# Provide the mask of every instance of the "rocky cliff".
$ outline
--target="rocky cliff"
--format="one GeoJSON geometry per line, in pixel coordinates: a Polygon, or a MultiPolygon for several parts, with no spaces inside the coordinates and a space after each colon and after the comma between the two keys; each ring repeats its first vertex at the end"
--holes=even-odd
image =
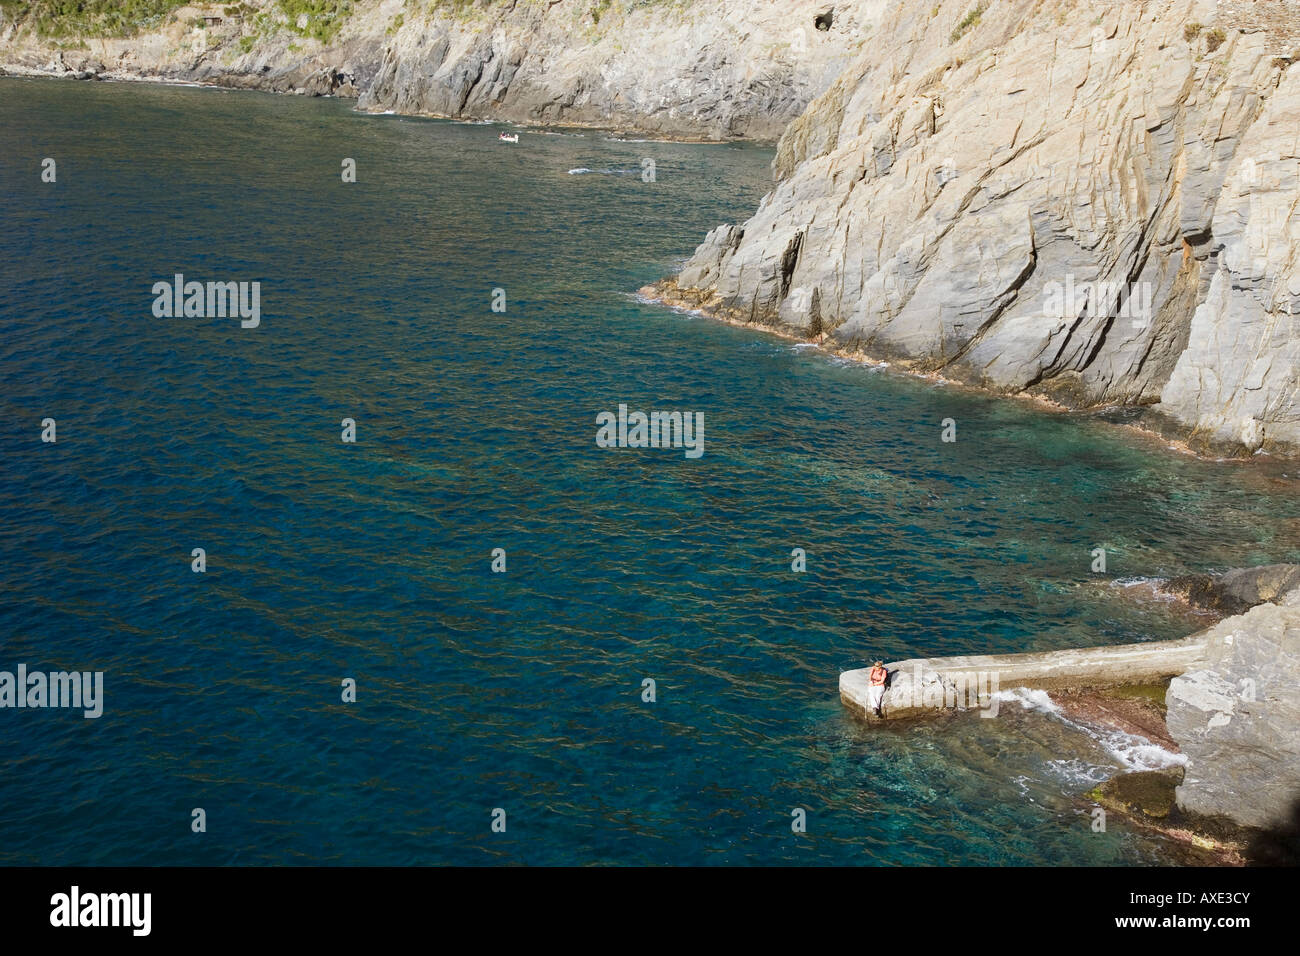
{"type": "Polygon", "coordinates": [[[1300,142],[1300,1],[1162,0],[1081,3],[1076,0],[350,0],[246,0],[234,5],[181,5],[171,0],[85,0],[73,18],[54,0],[0,0],[0,64],[10,72],[158,78],[357,98],[364,109],[625,129],[683,138],[773,138],[783,129],[775,164],[778,183],[749,221],[711,231],[677,279],[655,292],[735,319],[756,322],[994,390],[1040,393],[1074,406],[1139,405],[1149,426],[1186,436],[1195,447],[1233,452],[1300,451],[1300,142]]]}
{"type": "Polygon", "coordinates": [[[1244,825],[1266,830],[1283,826],[1300,812],[1300,588],[1295,588],[1278,603],[1264,603],[1239,616],[1226,619],[1210,631],[1205,665],[1172,680],[1166,696],[1166,726],[1187,759],[1185,777],[1177,789],[1177,803],[1182,809],[1205,816],[1227,818],[1244,825]]]}
{"type": "MultiPolygon", "coordinates": [[[[111,77],[146,77],[276,91],[356,97],[362,109],[465,118],[625,129],[680,138],[774,140],[814,97],[827,89],[859,49],[884,3],[850,5],[842,11],[821,0],[387,0],[245,0],[239,4],[182,5],[162,0],[142,0],[135,21],[90,13],[80,19],[50,13],[51,0],[5,0],[0,6],[0,63],[8,72],[111,77]]],[[[83,6],[95,9],[106,0],[91,0],[83,6]]]]}
{"type": "Polygon", "coordinates": [[[1293,4],[1216,4],[1207,0],[1153,0],[1137,3],[1078,3],[1073,0],[906,1],[889,5],[860,55],[781,137],[775,166],[780,181],[749,221],[713,230],[677,278],[656,291],[738,320],[758,322],[917,369],[1001,391],[1041,393],[1073,406],[1140,405],[1153,427],[1176,430],[1200,447],[1241,451],[1300,447],[1300,141],[1299,9],[1293,4]]]}

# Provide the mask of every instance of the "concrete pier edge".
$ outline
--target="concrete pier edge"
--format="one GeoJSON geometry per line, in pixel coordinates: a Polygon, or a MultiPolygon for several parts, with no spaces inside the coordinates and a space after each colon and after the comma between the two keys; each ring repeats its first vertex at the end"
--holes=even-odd
{"type": "Polygon", "coordinates": [[[1203,632],[1179,640],[1041,652],[909,659],[885,663],[890,675],[882,706],[883,718],[876,717],[869,704],[869,666],[840,673],[839,686],[841,700],[854,715],[871,722],[978,708],[988,713],[990,695],[1019,688],[1053,691],[1095,690],[1121,686],[1158,683],[1206,665],[1209,633],[1203,632]]]}

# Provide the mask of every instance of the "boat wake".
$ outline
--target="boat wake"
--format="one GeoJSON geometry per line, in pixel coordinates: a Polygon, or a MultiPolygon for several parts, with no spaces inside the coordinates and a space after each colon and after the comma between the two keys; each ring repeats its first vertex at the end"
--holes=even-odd
{"type": "Polygon", "coordinates": [[[597,170],[585,167],[578,167],[568,170],[568,175],[583,175],[587,174],[608,175],[620,175],[639,174],[641,169],[618,169],[614,168],[602,169],[597,170]]]}

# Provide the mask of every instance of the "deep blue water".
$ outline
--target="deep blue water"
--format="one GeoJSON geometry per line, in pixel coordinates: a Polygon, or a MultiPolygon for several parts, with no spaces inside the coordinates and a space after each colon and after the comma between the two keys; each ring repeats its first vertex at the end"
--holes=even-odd
{"type": "Polygon", "coordinates": [[[103,670],[105,715],[0,708],[0,864],[420,863],[1139,863],[1173,858],[1161,840],[1115,823],[1094,834],[1080,792],[1117,765],[1105,749],[1011,705],[997,721],[963,717],[874,732],[854,723],[837,702],[837,674],[872,658],[1039,649],[1176,637],[1199,626],[1190,614],[1113,582],[1300,557],[1300,501],[1285,465],[1200,462],[1087,415],[1060,415],[835,360],[776,338],[637,302],[631,292],[670,271],[714,224],[746,218],[768,185],[770,150],[533,134],[501,146],[496,127],[355,114],[345,102],[192,89],[8,79],[0,82],[0,668],[103,670]],[[261,281],[262,326],[250,330],[230,318],[154,318],[152,284],[178,273],[197,279],[261,281]],[[706,454],[596,447],[595,415],[618,407],[704,412],[706,454]],[[1111,552],[1106,575],[1089,572],[1095,546],[1111,552]],[[808,573],[790,571],[793,547],[808,550],[808,573]],[[944,417],[957,419],[959,441],[939,442],[944,417]],[[357,159],[358,182],[340,182],[342,158],[357,159]],[[57,160],[57,183],[40,182],[42,158],[57,160]],[[192,548],[207,549],[207,573],[190,571],[192,548]],[[340,442],[342,418],[356,419],[358,442],[340,442]],[[807,809],[807,834],[790,831],[794,807],[807,809]],[[57,443],[40,441],[43,418],[57,419],[57,443]],[[492,549],[506,549],[507,573],[490,572],[492,549]],[[341,702],[340,682],[357,681],[357,702],[341,702]],[[193,808],[206,810],[207,832],[191,832],[193,808]],[[658,701],[642,702],[642,679],[657,681],[658,701]],[[657,182],[641,182],[644,157],[655,159],[657,182]],[[506,289],[507,312],[490,309],[495,287],[506,289]],[[496,807],[506,810],[506,832],[490,830],[496,807]]]}

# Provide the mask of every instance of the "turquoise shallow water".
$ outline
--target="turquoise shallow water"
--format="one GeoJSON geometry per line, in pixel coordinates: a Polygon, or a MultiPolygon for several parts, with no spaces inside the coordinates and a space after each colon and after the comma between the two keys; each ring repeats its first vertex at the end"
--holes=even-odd
{"type": "Polygon", "coordinates": [[[867,733],[837,703],[837,674],[872,657],[1037,649],[1176,637],[1199,626],[1194,617],[1115,581],[1300,557],[1300,511],[1292,467],[1194,461],[1086,415],[1058,415],[839,361],[772,337],[639,303],[630,292],[670,271],[713,224],[745,218],[767,186],[770,151],[742,146],[692,146],[525,133],[516,147],[496,143],[497,127],[354,114],[344,102],[162,87],[3,80],[0,98],[0,244],[0,668],[104,670],[105,716],[0,709],[0,863],[1141,863],[1173,858],[1159,839],[1115,825],[1097,835],[1077,794],[1118,764],[1113,753],[1011,704],[997,721],[964,718],[867,733]],[[235,319],[155,319],[150,287],[173,275],[261,282],[262,327],[245,331],[235,319]],[[595,447],[595,414],[618,406],[704,412],[706,454],[595,447]],[[1095,546],[1111,551],[1106,575],[1089,572],[1095,546]],[[808,573],[790,572],[791,548],[808,550],[808,573]],[[208,550],[207,574],[190,572],[191,548],[208,550]],[[342,418],[357,420],[358,443],[339,442],[342,418]],[[57,444],[40,442],[42,418],[58,420],[57,444]],[[938,441],[944,417],[959,422],[955,445],[938,441]],[[342,158],[357,159],[358,183],[340,182],[342,158]],[[57,184],[39,181],[44,156],[57,159],[57,184]],[[357,703],[340,702],[342,678],[357,679],[357,703]],[[207,833],[190,832],[192,808],[206,809],[207,833]],[[492,288],[506,288],[507,312],[490,311],[492,288]],[[507,551],[507,574],[489,572],[496,547],[507,551]],[[791,832],[793,808],[807,810],[807,833],[791,832]],[[642,679],[657,681],[658,702],[641,701],[642,679]],[[641,182],[642,158],[655,159],[657,182],[641,182]],[[490,830],[495,807],[506,810],[506,833],[490,830]]]}

